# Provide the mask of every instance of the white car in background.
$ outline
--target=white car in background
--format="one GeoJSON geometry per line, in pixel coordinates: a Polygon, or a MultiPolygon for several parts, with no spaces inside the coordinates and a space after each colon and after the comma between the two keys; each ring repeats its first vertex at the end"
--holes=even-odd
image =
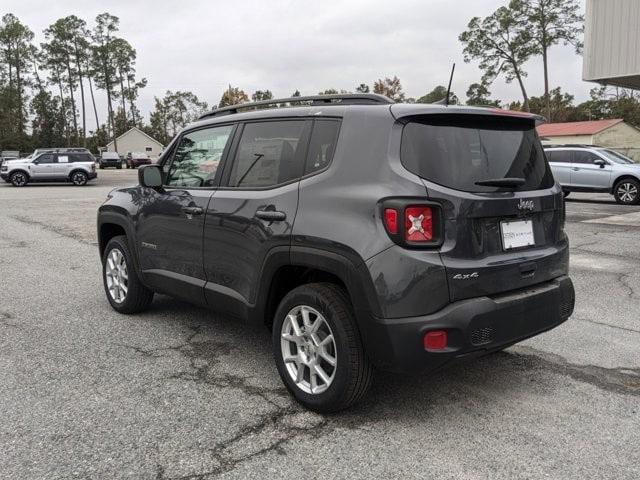
{"type": "Polygon", "coordinates": [[[586,145],[557,145],[544,147],[545,151],[555,179],[561,184],[566,197],[571,192],[596,192],[612,194],[618,204],[634,205],[640,203],[640,164],[614,150],[602,147],[586,145]]]}

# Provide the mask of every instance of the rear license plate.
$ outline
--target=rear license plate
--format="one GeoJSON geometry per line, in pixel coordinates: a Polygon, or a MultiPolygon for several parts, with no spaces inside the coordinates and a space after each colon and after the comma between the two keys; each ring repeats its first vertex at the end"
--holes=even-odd
{"type": "Polygon", "coordinates": [[[522,221],[501,221],[500,224],[504,250],[508,250],[516,248],[535,245],[533,230],[533,225],[531,220],[526,220],[522,221]]]}

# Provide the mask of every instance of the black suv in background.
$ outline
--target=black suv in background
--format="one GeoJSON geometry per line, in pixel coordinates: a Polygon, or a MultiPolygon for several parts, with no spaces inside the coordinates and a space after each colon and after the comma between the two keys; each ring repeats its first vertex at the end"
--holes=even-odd
{"type": "Polygon", "coordinates": [[[334,411],[347,407],[362,397],[370,384],[373,367],[402,372],[429,372],[462,359],[497,351],[561,324],[573,313],[574,291],[568,272],[569,253],[562,190],[553,178],[535,130],[536,116],[493,109],[415,104],[395,104],[385,97],[367,94],[302,97],[226,107],[211,112],[179,133],[156,164],[140,168],[138,186],[113,190],[98,212],[98,234],[106,296],[114,309],[125,314],[146,310],[156,291],[208,307],[229,316],[266,324],[272,331],[275,362],[285,386],[304,406],[319,411],[334,411]]]}

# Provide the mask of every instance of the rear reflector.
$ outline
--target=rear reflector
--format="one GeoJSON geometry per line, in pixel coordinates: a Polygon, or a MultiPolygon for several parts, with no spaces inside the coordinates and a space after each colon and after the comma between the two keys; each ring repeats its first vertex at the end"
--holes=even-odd
{"type": "Polygon", "coordinates": [[[430,242],[433,238],[432,208],[429,206],[410,206],[405,209],[405,239],[409,242],[430,242]]]}
{"type": "Polygon", "coordinates": [[[394,234],[398,234],[398,214],[397,210],[390,208],[386,208],[384,211],[384,217],[385,225],[389,233],[394,234]]]}
{"type": "Polygon", "coordinates": [[[423,339],[423,343],[425,350],[444,350],[447,346],[447,332],[444,330],[435,330],[425,333],[423,339]]]}

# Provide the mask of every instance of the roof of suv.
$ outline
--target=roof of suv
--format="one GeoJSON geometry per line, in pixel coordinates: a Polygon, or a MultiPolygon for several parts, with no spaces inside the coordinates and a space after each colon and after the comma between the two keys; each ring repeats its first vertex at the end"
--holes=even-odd
{"type": "Polygon", "coordinates": [[[214,110],[200,117],[194,124],[203,125],[221,123],[232,121],[284,117],[320,116],[320,115],[341,117],[345,116],[346,112],[355,113],[361,112],[367,115],[378,113],[382,115],[390,114],[397,119],[409,116],[449,113],[454,114],[491,115],[517,117],[534,120],[538,124],[544,122],[543,117],[525,112],[503,110],[495,107],[480,107],[417,103],[413,104],[405,104],[395,103],[385,96],[374,94],[345,94],[343,95],[324,95],[304,97],[295,97],[240,104],[214,110]],[[295,103],[302,103],[297,106],[290,106],[295,103]]]}

